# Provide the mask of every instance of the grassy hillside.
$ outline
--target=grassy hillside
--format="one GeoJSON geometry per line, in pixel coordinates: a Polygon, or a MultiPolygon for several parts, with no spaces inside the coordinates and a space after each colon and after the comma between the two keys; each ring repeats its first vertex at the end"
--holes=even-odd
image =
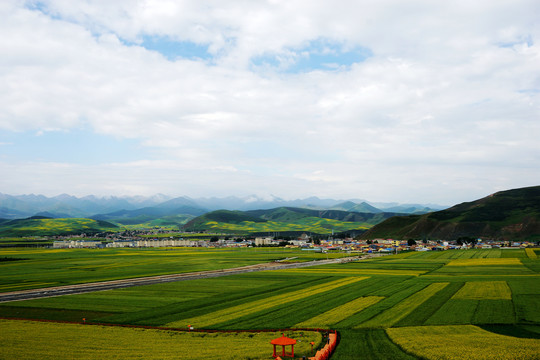
{"type": "Polygon", "coordinates": [[[27,236],[47,236],[66,235],[86,233],[87,234],[93,234],[101,232],[112,231],[118,230],[118,226],[105,221],[82,218],[73,218],[55,219],[40,217],[34,217],[30,218],[5,221],[0,224],[0,236],[5,237],[16,236],[14,237],[27,236]]]}
{"type": "Polygon", "coordinates": [[[363,236],[367,238],[392,237],[399,238],[415,238],[456,239],[460,237],[476,237],[506,239],[528,239],[533,240],[540,239],[540,186],[536,186],[499,192],[475,201],[462,203],[448,209],[423,215],[402,216],[389,219],[374,227],[363,236]]]}
{"type": "Polygon", "coordinates": [[[210,231],[232,233],[254,233],[277,232],[309,232],[319,234],[329,234],[333,232],[341,232],[355,230],[363,231],[380,222],[396,214],[393,213],[360,213],[335,210],[317,210],[301,208],[282,207],[276,209],[248,211],[244,212],[238,211],[228,211],[222,210],[208,213],[194,219],[186,224],[185,229],[200,231],[210,231]]]}

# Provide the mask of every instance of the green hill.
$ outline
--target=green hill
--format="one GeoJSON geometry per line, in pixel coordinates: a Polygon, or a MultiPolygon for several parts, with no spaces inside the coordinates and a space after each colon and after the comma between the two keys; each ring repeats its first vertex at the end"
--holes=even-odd
{"type": "Polygon", "coordinates": [[[365,239],[382,238],[406,238],[419,239],[423,238],[453,240],[461,237],[490,238],[505,240],[522,239],[540,239],[540,186],[535,186],[498,192],[481,199],[456,205],[448,209],[422,215],[400,216],[389,219],[375,226],[363,235],[365,239]]]}
{"type": "Polygon", "coordinates": [[[113,231],[118,230],[118,226],[108,222],[100,220],[96,220],[84,218],[71,218],[55,219],[39,216],[34,217],[7,221],[0,223],[0,236],[5,237],[12,236],[16,237],[25,236],[49,236],[85,234],[93,234],[101,232],[113,231]]]}
{"type": "Polygon", "coordinates": [[[319,234],[328,234],[353,230],[364,231],[373,225],[397,214],[393,213],[359,213],[336,210],[317,210],[301,208],[281,207],[276,209],[245,211],[228,211],[222,210],[211,212],[196,218],[186,224],[185,229],[199,231],[211,231],[231,233],[260,233],[283,232],[309,232],[319,234]]]}

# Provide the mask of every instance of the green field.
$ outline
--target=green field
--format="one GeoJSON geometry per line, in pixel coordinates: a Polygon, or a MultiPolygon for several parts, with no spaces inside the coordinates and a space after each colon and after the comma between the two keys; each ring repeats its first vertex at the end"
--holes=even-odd
{"type": "MultiPolygon", "coordinates": [[[[471,359],[482,358],[486,344],[524,344],[534,352],[521,352],[519,345],[497,347],[502,358],[535,358],[540,341],[540,259],[531,255],[531,250],[457,250],[407,253],[348,263],[287,270],[256,272],[222,277],[143,286],[91,293],[0,304],[0,317],[78,321],[84,318],[90,323],[163,326],[185,329],[189,324],[199,329],[240,330],[297,328],[301,327],[337,329],[341,335],[341,341],[332,359],[417,359],[457,358],[451,343],[443,341],[443,335],[433,336],[424,342],[434,341],[437,345],[423,346],[414,342],[431,334],[471,334],[455,338],[471,359]]],[[[216,250],[205,249],[143,250],[136,249],[104,250],[46,250],[10,249],[0,251],[0,256],[27,259],[0,263],[2,291],[25,288],[117,278],[239,266],[296,256],[302,261],[328,256],[295,250],[273,249],[216,250]]],[[[269,358],[253,353],[252,358],[269,358]]],[[[11,333],[4,332],[2,336],[10,338],[11,333]]]]}
{"type": "Polygon", "coordinates": [[[146,248],[132,249],[128,248],[108,249],[52,249],[10,248],[0,250],[0,259],[12,261],[0,261],[0,292],[64,285],[147,276],[191,272],[207,270],[217,270],[280,260],[290,257],[296,257],[298,262],[344,256],[343,254],[333,253],[326,254],[296,250],[266,248],[224,249],[170,248],[146,248]]]}

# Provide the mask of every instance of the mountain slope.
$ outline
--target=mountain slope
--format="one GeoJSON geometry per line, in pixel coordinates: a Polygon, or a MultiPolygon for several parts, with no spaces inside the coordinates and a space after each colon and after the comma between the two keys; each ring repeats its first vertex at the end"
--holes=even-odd
{"type": "Polygon", "coordinates": [[[506,240],[519,239],[540,239],[540,186],[535,186],[498,192],[481,199],[456,205],[448,209],[423,215],[402,216],[389,219],[375,226],[362,236],[367,239],[378,238],[423,238],[452,240],[460,237],[487,238],[493,238],[506,240]]]}
{"type": "Polygon", "coordinates": [[[368,228],[396,214],[392,213],[359,213],[336,210],[317,210],[301,208],[281,207],[276,209],[244,211],[229,211],[223,210],[211,212],[196,218],[186,224],[185,229],[201,231],[208,230],[241,233],[284,232],[309,232],[323,234],[331,234],[334,230],[338,232],[354,230],[364,231],[368,228]]]}
{"type": "Polygon", "coordinates": [[[379,213],[383,212],[383,211],[365,202],[358,204],[354,202],[350,201],[345,201],[347,202],[340,203],[331,207],[330,209],[333,210],[339,210],[352,212],[369,213],[379,213]]]}
{"type": "Polygon", "coordinates": [[[101,232],[112,231],[118,230],[118,226],[105,221],[80,218],[58,219],[53,219],[45,217],[38,216],[29,218],[5,221],[0,224],[0,236],[32,236],[36,235],[41,236],[72,235],[84,233],[89,234],[93,234],[101,232]]]}

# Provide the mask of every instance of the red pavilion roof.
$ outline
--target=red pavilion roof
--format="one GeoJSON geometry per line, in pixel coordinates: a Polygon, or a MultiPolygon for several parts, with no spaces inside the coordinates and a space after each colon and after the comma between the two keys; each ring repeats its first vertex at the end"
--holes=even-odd
{"type": "Polygon", "coordinates": [[[271,342],[271,344],[276,345],[281,345],[283,346],[296,344],[297,342],[295,339],[289,338],[283,335],[282,336],[282,337],[274,339],[271,342]]]}

